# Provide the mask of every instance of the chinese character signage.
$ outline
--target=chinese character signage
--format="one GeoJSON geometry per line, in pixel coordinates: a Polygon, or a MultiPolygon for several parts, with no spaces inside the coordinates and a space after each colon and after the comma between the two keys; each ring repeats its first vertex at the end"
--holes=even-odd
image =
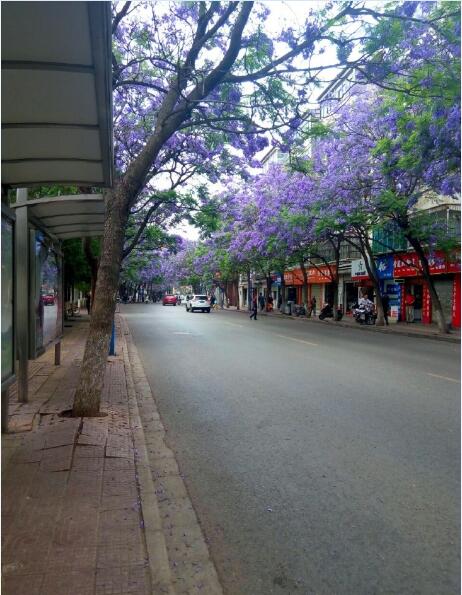
{"type": "MultiPolygon", "coordinates": [[[[437,251],[429,255],[428,259],[430,274],[434,275],[460,272],[460,255],[453,255],[449,258],[441,251],[437,251]]],[[[394,274],[395,278],[415,276],[422,276],[422,271],[419,258],[416,253],[407,253],[403,254],[398,254],[394,256],[394,274]]]]}
{"type": "Polygon", "coordinates": [[[393,255],[385,255],[387,256],[380,257],[376,259],[376,265],[378,273],[379,279],[392,279],[394,272],[394,262],[393,255]]]}
{"type": "Polygon", "coordinates": [[[368,279],[369,277],[365,264],[364,260],[363,258],[354,260],[351,262],[351,274],[352,280],[357,280],[368,279]]]}
{"type": "Polygon", "coordinates": [[[310,267],[307,272],[308,272],[308,282],[312,284],[317,284],[328,283],[332,282],[332,274],[336,274],[336,267],[334,266],[329,267],[324,265],[317,267],[310,267]]]}

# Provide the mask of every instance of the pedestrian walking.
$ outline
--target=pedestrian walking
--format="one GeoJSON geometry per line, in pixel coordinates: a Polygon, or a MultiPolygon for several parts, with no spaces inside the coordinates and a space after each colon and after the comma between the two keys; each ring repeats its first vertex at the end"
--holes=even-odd
{"type": "Polygon", "coordinates": [[[210,303],[211,309],[213,309],[215,305],[216,301],[215,295],[213,293],[210,299],[210,303]]]}
{"type": "Polygon", "coordinates": [[[251,319],[254,318],[254,320],[257,320],[258,305],[257,298],[258,297],[254,296],[252,302],[252,312],[249,318],[251,319]]]}
{"type": "Polygon", "coordinates": [[[268,312],[272,312],[273,310],[273,305],[274,301],[272,296],[270,295],[269,294],[267,301],[267,310],[268,312]]]}
{"type": "Polygon", "coordinates": [[[388,294],[383,293],[381,297],[384,315],[384,319],[387,326],[389,325],[388,317],[390,308],[389,303],[389,298],[388,294]]]}
{"type": "Polygon", "coordinates": [[[265,299],[263,295],[263,294],[260,293],[258,300],[260,307],[260,311],[264,311],[263,310],[265,306],[265,299]]]}
{"type": "Polygon", "coordinates": [[[317,306],[316,298],[313,296],[310,301],[309,316],[310,318],[312,315],[316,316],[316,304],[317,306]]]}
{"type": "Polygon", "coordinates": [[[410,293],[408,293],[405,298],[406,318],[406,323],[410,323],[414,322],[414,310],[415,296],[410,293]]]}
{"type": "Polygon", "coordinates": [[[85,298],[85,302],[88,315],[90,315],[91,311],[91,297],[90,293],[87,293],[85,298]]]}

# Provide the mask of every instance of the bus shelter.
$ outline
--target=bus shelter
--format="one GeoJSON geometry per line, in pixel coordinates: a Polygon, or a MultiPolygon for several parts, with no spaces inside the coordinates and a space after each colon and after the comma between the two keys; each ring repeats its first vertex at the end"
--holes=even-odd
{"type": "Polygon", "coordinates": [[[55,345],[55,364],[60,360],[60,340],[63,329],[63,267],[61,245],[63,239],[101,235],[104,224],[104,202],[101,194],[87,194],[28,200],[28,188],[56,184],[98,189],[111,186],[113,173],[111,35],[111,5],[107,2],[26,2],[3,2],[1,6],[2,90],[2,178],[2,430],[6,428],[7,412],[6,388],[17,379],[19,400],[26,401],[28,392],[28,362],[55,345]],[[17,201],[9,206],[6,198],[11,189],[17,189],[17,201]]]}

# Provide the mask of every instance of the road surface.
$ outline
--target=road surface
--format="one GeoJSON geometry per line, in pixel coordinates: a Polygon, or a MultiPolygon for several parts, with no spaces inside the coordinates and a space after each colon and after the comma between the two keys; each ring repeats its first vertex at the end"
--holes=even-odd
{"type": "Polygon", "coordinates": [[[307,594],[459,594],[460,454],[460,350],[457,344],[364,331],[282,318],[261,317],[252,322],[245,313],[225,311],[187,314],[183,306],[139,305],[122,306],[135,340],[167,431],[167,438],[176,455],[226,593],[230,595],[307,594]]]}

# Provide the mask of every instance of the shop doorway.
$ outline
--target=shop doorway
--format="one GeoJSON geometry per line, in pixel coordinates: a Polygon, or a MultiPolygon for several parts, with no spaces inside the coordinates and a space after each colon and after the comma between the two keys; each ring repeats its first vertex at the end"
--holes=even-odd
{"type": "Polygon", "coordinates": [[[351,312],[353,306],[358,300],[358,288],[352,283],[344,283],[344,304],[346,308],[346,313],[351,312]]]}
{"type": "Polygon", "coordinates": [[[296,292],[296,288],[294,287],[288,287],[287,290],[287,301],[291,301],[295,303],[296,303],[296,296],[297,298],[296,292]]]}

